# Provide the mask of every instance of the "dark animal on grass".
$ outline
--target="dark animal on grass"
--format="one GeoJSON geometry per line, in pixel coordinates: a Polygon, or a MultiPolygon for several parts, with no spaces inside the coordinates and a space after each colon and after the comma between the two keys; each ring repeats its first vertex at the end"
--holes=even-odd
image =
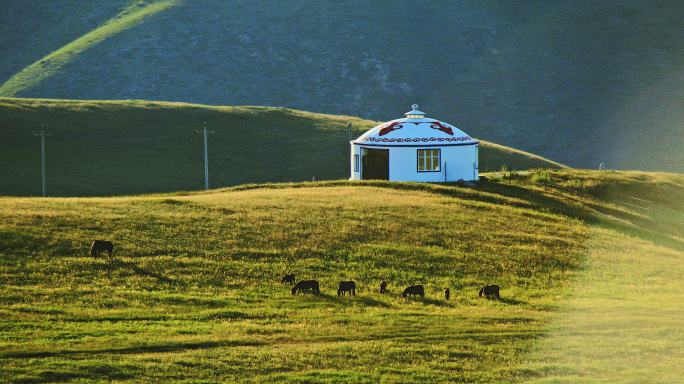
{"type": "Polygon", "coordinates": [[[295,282],[295,275],[293,274],[287,274],[282,278],[281,283],[283,284],[287,283],[290,284],[294,284],[295,282]]]}
{"type": "Polygon", "coordinates": [[[479,293],[479,297],[483,297],[483,296],[489,299],[494,298],[498,299],[500,298],[499,294],[500,288],[498,285],[485,285],[484,287],[480,289],[479,293]]]}
{"type": "Polygon", "coordinates": [[[314,294],[320,294],[319,283],[315,280],[302,280],[295,284],[291,291],[293,295],[300,293],[305,293],[309,291],[314,294]]]}
{"type": "Polygon", "coordinates": [[[383,294],[387,292],[387,283],[386,281],[382,281],[380,284],[380,293],[383,294]]]}
{"type": "Polygon", "coordinates": [[[449,288],[445,288],[444,291],[445,300],[448,301],[450,298],[450,290],[449,288]]]}
{"type": "Polygon", "coordinates": [[[109,258],[112,256],[113,246],[112,242],[103,240],[95,240],[91,245],[90,252],[91,257],[99,256],[103,252],[107,252],[109,258]]]}
{"type": "Polygon", "coordinates": [[[424,297],[424,287],[421,285],[413,285],[408,287],[402,292],[402,297],[405,298],[410,295],[413,296],[419,295],[418,296],[424,297]]]}
{"type": "Polygon", "coordinates": [[[356,294],[355,290],[356,286],[354,281],[341,281],[338,286],[338,289],[337,293],[338,297],[343,294],[348,293],[352,295],[356,295],[356,294]]]}

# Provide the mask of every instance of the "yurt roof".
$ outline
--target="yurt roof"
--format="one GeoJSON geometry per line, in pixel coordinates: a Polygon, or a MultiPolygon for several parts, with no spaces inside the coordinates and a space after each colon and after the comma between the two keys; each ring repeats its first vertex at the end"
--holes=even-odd
{"type": "Polygon", "coordinates": [[[412,110],[406,113],[404,118],[389,121],[372,128],[352,142],[356,144],[375,146],[437,146],[468,145],[477,144],[478,142],[459,129],[445,122],[430,118],[425,117],[425,113],[420,111],[418,105],[414,104],[412,110]]]}

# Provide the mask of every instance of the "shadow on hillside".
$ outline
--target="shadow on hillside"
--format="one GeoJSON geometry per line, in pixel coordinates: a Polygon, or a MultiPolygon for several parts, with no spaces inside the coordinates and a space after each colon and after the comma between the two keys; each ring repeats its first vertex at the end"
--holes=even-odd
{"type": "Polygon", "coordinates": [[[617,222],[599,222],[598,225],[603,228],[616,230],[626,235],[638,238],[645,241],[651,242],[657,245],[673,249],[684,253],[684,241],[676,238],[669,235],[645,228],[630,225],[617,222]]]}
{"type": "MultiPolygon", "coordinates": [[[[684,250],[684,241],[658,231],[657,223],[636,214],[605,205],[596,204],[590,201],[571,195],[558,193],[552,189],[545,191],[536,190],[518,185],[508,184],[490,181],[483,176],[475,187],[460,187],[453,183],[437,184],[411,183],[401,183],[378,181],[351,182],[347,181],[334,181],[315,183],[302,183],[294,187],[322,187],[355,185],[363,187],[378,187],[405,190],[419,191],[449,197],[522,207],[534,207],[546,209],[550,212],[576,218],[590,224],[601,225],[635,237],[667,247],[679,250],[684,250]],[[609,219],[602,219],[599,214],[606,215],[609,219]],[[620,219],[631,224],[620,223],[620,219]],[[484,192],[478,194],[472,191],[484,192]]],[[[293,185],[271,185],[270,188],[281,188],[293,185]]],[[[243,187],[253,188],[264,187],[257,185],[243,187]]]]}
{"type": "Polygon", "coordinates": [[[563,196],[567,201],[560,200],[561,196],[555,196],[551,193],[547,194],[534,190],[520,186],[481,180],[477,185],[476,189],[486,192],[502,195],[506,197],[514,198],[527,201],[530,205],[549,209],[552,212],[574,217],[587,221],[594,221],[597,219],[589,211],[577,205],[580,201],[563,196]],[[571,200],[574,204],[570,204],[571,200]]]}
{"type": "Polygon", "coordinates": [[[447,306],[449,306],[449,302],[439,299],[434,299],[426,297],[408,297],[406,298],[402,298],[407,302],[418,302],[424,304],[433,305],[442,307],[447,306]]]}
{"type": "Polygon", "coordinates": [[[550,192],[547,193],[515,185],[509,185],[484,180],[477,184],[476,189],[526,201],[535,206],[546,208],[551,212],[577,218],[587,223],[618,231],[624,234],[680,251],[684,251],[684,242],[671,236],[648,227],[656,225],[648,220],[634,214],[606,206],[584,201],[575,196],[557,195],[550,192]],[[607,215],[606,220],[599,217],[597,213],[607,215]],[[629,223],[621,222],[621,220],[629,223]]]}
{"type": "Polygon", "coordinates": [[[21,378],[11,382],[17,384],[42,383],[48,383],[69,382],[80,379],[93,380],[104,380],[108,382],[123,380],[130,380],[135,378],[136,374],[132,373],[129,366],[125,370],[115,366],[104,363],[104,364],[93,367],[89,366],[80,367],[76,372],[71,371],[67,372],[59,370],[49,370],[36,372],[36,376],[21,378]]]}
{"type": "Polygon", "coordinates": [[[514,298],[506,297],[500,297],[498,301],[499,302],[510,305],[518,305],[529,304],[525,301],[519,300],[514,298]]]}
{"type": "Polygon", "coordinates": [[[460,187],[453,183],[437,184],[413,183],[401,183],[382,181],[364,181],[360,182],[338,181],[328,181],[308,183],[252,184],[224,189],[223,191],[258,189],[266,188],[270,189],[289,188],[350,186],[369,187],[377,187],[401,190],[419,191],[454,198],[523,207],[534,207],[547,209],[551,213],[559,214],[579,219],[587,223],[606,226],[620,232],[668,247],[683,250],[684,246],[683,242],[649,227],[656,224],[648,220],[629,212],[604,205],[598,205],[578,197],[565,194],[560,194],[551,189],[545,192],[528,188],[518,185],[508,184],[490,181],[483,176],[476,187],[460,187]],[[597,215],[602,214],[616,219],[612,220],[605,220],[597,215]],[[624,220],[634,225],[619,224],[619,220],[624,220]],[[478,191],[482,194],[474,193],[478,191]]]}
{"type": "Polygon", "coordinates": [[[355,304],[360,303],[366,306],[376,307],[391,308],[391,305],[385,302],[366,296],[362,295],[352,296],[340,296],[323,293],[317,296],[315,296],[331,303],[342,305],[351,305],[355,304]]]}
{"type": "Polygon", "coordinates": [[[190,350],[205,349],[225,347],[252,346],[257,346],[264,345],[264,342],[244,340],[232,340],[230,341],[213,341],[191,342],[180,342],[161,344],[155,344],[139,345],[119,348],[87,349],[80,350],[76,349],[49,351],[9,351],[0,353],[0,358],[44,358],[64,356],[81,355],[114,354],[162,353],[183,350],[190,350]]]}
{"type": "Polygon", "coordinates": [[[379,307],[389,308],[393,307],[389,304],[385,302],[366,296],[357,296],[354,301],[359,301],[365,305],[368,306],[379,307]]]}
{"type": "Polygon", "coordinates": [[[139,275],[156,279],[158,282],[172,285],[176,285],[181,284],[181,282],[171,279],[155,272],[149,271],[139,267],[139,266],[132,262],[126,262],[116,258],[112,258],[109,263],[109,270],[121,269],[131,271],[139,275]]]}
{"type": "Polygon", "coordinates": [[[80,323],[103,322],[109,322],[113,323],[122,322],[145,321],[164,321],[170,318],[168,315],[140,316],[109,316],[87,317],[60,317],[52,319],[49,319],[49,321],[56,321],[63,322],[80,323]]]}

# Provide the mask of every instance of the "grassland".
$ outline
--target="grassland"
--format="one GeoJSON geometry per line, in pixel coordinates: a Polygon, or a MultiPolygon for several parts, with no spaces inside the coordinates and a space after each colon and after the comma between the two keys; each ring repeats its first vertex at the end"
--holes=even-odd
{"type": "Polygon", "coordinates": [[[587,245],[589,252],[587,266],[576,283],[565,312],[549,326],[549,335],[533,348],[521,369],[530,382],[541,383],[679,383],[684,376],[684,347],[684,306],[681,299],[681,293],[684,286],[684,251],[646,241],[639,240],[603,229],[591,228],[587,245]]]}
{"type": "MultiPolygon", "coordinates": [[[[378,123],[353,117],[326,115],[281,108],[255,107],[228,107],[191,104],[139,101],[82,101],[0,98],[0,166],[4,173],[0,180],[0,195],[40,196],[40,141],[31,135],[45,123],[45,129],[53,133],[47,140],[47,188],[50,196],[116,195],[200,189],[204,186],[203,171],[202,137],[195,132],[206,122],[209,129],[216,131],[209,138],[210,181],[212,186],[219,187],[246,183],[317,180],[348,178],[348,122],[353,123],[355,137],[378,123]]],[[[503,166],[516,169],[563,167],[559,164],[531,154],[482,141],[480,170],[498,170],[503,166]]]]}
{"type": "MultiPolygon", "coordinates": [[[[19,382],[96,381],[289,382],[506,382],[528,380],[546,382],[638,382],[651,376],[668,383],[668,370],[681,354],[680,302],[675,301],[681,287],[682,239],[674,225],[656,238],[648,227],[649,217],[637,215],[598,195],[599,183],[580,201],[572,194],[545,190],[532,182],[533,174],[528,179],[484,181],[476,188],[419,184],[326,182],[244,186],[206,192],[105,198],[0,198],[0,275],[3,281],[0,297],[0,380],[19,382]],[[286,272],[321,280],[323,296],[293,296],[277,280],[286,272]],[[86,256],[89,239],[109,237],[117,244],[113,262],[86,256]],[[622,375],[611,371],[610,364],[629,353],[645,357],[640,362],[659,361],[652,368],[645,363],[622,375]],[[501,284],[503,300],[496,302],[476,298],[477,287],[489,282],[501,284]],[[334,295],[335,283],[350,278],[360,284],[359,296],[339,299],[334,295]],[[425,300],[404,300],[399,297],[400,288],[413,282],[427,285],[425,300]],[[390,281],[390,295],[381,295],[375,291],[381,278],[390,281]],[[455,298],[445,303],[439,291],[450,286],[455,298]]],[[[602,180],[607,184],[647,178],[651,188],[675,191],[669,200],[682,205],[682,176],[558,171],[557,176],[602,180]]]]}
{"type": "Polygon", "coordinates": [[[85,378],[144,381],[175,380],[376,382],[379,378],[389,382],[462,381],[496,381],[506,378],[505,367],[514,367],[520,351],[543,332],[542,324],[556,304],[547,290],[559,294],[564,281],[581,265],[586,228],[576,220],[524,208],[526,202],[464,190],[462,200],[427,192],[382,188],[347,186],[253,189],[181,196],[80,199],[1,199],[4,243],[12,248],[3,252],[3,317],[2,357],[6,377],[28,382],[85,378]],[[289,271],[322,281],[323,297],[294,297],[277,280],[289,271]],[[115,263],[88,257],[86,239],[104,235],[118,243],[115,263]],[[503,286],[504,299],[499,303],[476,299],[477,286],[494,280],[503,286]],[[406,302],[398,297],[399,288],[411,283],[427,284],[427,299],[406,302]],[[333,295],[336,281],[354,278],[360,285],[359,297],[338,299],[333,295]],[[453,288],[456,298],[447,304],[440,299],[439,290],[447,285],[453,288]],[[381,278],[391,282],[391,294],[384,296],[374,292],[381,278]],[[517,235],[508,230],[511,221],[521,222],[517,235]],[[496,205],[487,198],[500,199],[496,205]]]}
{"type": "Polygon", "coordinates": [[[510,195],[521,195],[520,186],[526,190],[547,191],[557,196],[562,195],[582,205],[584,210],[575,210],[553,204],[556,208],[589,223],[586,264],[576,280],[560,315],[549,324],[548,333],[526,356],[519,372],[518,381],[536,383],[678,383],[684,375],[680,362],[684,357],[684,332],[684,308],[680,298],[684,283],[684,177],[675,174],[632,172],[598,172],[583,170],[523,172],[507,182],[517,191],[510,195]],[[559,189],[533,182],[549,175],[559,189]],[[583,186],[583,194],[578,193],[578,184],[583,186]]]}
{"type": "Polygon", "coordinates": [[[14,96],[21,92],[32,88],[53,75],[79,56],[83,52],[117,34],[136,25],[146,18],[177,4],[177,0],[166,0],[156,1],[137,0],[129,2],[120,13],[100,26],[49,54],[25,68],[0,85],[0,96],[14,96]]]}

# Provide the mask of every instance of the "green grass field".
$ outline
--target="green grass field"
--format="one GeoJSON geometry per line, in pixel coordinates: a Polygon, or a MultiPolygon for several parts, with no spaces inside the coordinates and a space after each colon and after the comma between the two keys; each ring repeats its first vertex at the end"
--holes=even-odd
{"type": "MultiPolygon", "coordinates": [[[[205,123],[214,131],[209,140],[210,181],[213,188],[246,183],[337,179],[349,178],[348,158],[349,150],[347,124],[353,122],[354,138],[378,123],[353,117],[326,115],[281,108],[259,107],[228,107],[191,104],[141,101],[80,101],[0,98],[0,167],[4,170],[0,182],[0,195],[41,195],[40,164],[40,140],[31,133],[41,130],[41,124],[54,135],[47,138],[46,146],[48,195],[55,196],[115,195],[202,189],[204,185],[202,135],[195,133],[205,123]]],[[[529,153],[482,141],[480,152],[480,170],[497,171],[503,166],[516,169],[543,168],[558,168],[562,165],[529,153]]]]}
{"type": "Polygon", "coordinates": [[[681,270],[684,254],[681,226],[668,222],[654,230],[658,216],[633,212],[604,193],[620,185],[637,199],[655,191],[676,210],[684,204],[684,179],[681,175],[580,171],[568,170],[553,172],[568,183],[582,178],[588,187],[581,200],[576,194],[546,190],[535,181],[535,172],[509,181],[493,173],[475,188],[425,184],[366,182],[326,182],[244,186],[207,192],[103,198],[0,198],[0,367],[0,381],[23,382],[105,381],[152,382],[411,382],[671,382],[681,370],[676,364],[681,355],[681,270]],[[287,272],[321,280],[323,296],[293,296],[278,280],[287,272]],[[96,237],[115,241],[114,261],[87,257],[88,242],[96,237]],[[492,281],[502,286],[502,301],[477,299],[477,288],[492,281]],[[426,299],[404,300],[398,296],[403,286],[424,283],[427,289],[426,299]],[[336,298],[337,281],[354,279],[359,287],[358,297],[336,298]],[[390,294],[376,293],[381,279],[390,281],[390,294]],[[452,287],[452,300],[446,303],[440,294],[443,287],[452,287]]]}
{"type": "Polygon", "coordinates": [[[32,88],[61,70],[85,51],[115,35],[135,26],[140,23],[146,18],[177,4],[177,0],[165,0],[157,1],[135,0],[129,2],[116,16],[108,20],[98,27],[58,49],[48,54],[39,60],[27,66],[0,85],[0,96],[14,96],[21,92],[32,88]]]}
{"type": "Polygon", "coordinates": [[[595,228],[590,231],[588,263],[575,286],[565,312],[549,325],[549,336],[541,340],[527,357],[521,371],[527,374],[530,382],[547,383],[679,383],[684,376],[684,314],[681,296],[684,285],[684,253],[681,248],[677,249],[617,234],[613,231],[595,228]]]}

